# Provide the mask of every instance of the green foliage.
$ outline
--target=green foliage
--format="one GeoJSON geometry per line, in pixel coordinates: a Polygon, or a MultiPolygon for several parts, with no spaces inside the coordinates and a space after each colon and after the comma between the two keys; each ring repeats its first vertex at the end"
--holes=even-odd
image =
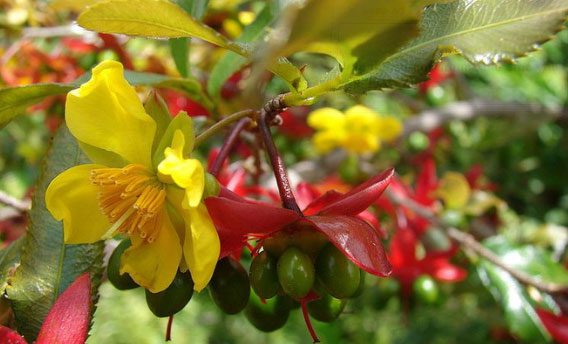
{"type": "Polygon", "coordinates": [[[474,1],[458,0],[447,4],[439,4],[426,8],[420,24],[420,35],[389,57],[371,73],[351,81],[345,87],[348,92],[360,93],[373,89],[380,89],[390,87],[404,87],[423,81],[434,63],[443,57],[456,54],[462,55],[474,64],[495,64],[501,62],[511,62],[534,50],[561,29],[568,13],[568,0],[547,0],[536,2],[529,2],[522,0],[508,0],[474,1]]]}
{"type": "MultiPolygon", "coordinates": [[[[216,99],[220,96],[221,89],[226,80],[234,73],[243,67],[247,63],[247,59],[231,51],[229,51],[216,63],[212,70],[208,80],[207,89],[209,94],[216,99]]],[[[271,23],[276,14],[271,2],[267,2],[262,10],[258,15],[253,23],[245,28],[238,41],[243,43],[248,42],[253,42],[259,39],[265,34],[267,26],[271,23]]]]}
{"type": "Polygon", "coordinates": [[[68,92],[74,88],[72,86],[64,84],[35,84],[31,85],[0,89],[0,128],[4,127],[5,125],[15,117],[25,112],[28,107],[37,103],[50,96],[63,94],[68,92]]]}
{"type": "MultiPolygon", "coordinates": [[[[78,18],[78,23],[85,28],[99,32],[124,34],[136,36],[173,38],[186,37],[196,37],[239,54],[247,57],[251,55],[252,51],[244,45],[232,42],[211,28],[196,20],[176,5],[166,0],[113,0],[94,5],[86,9],[78,18]]],[[[279,59],[268,68],[288,82],[293,89],[306,87],[300,71],[284,59],[279,59]]]]}
{"type": "MultiPolygon", "coordinates": [[[[540,321],[535,311],[532,301],[522,285],[507,272],[483,259],[478,265],[478,272],[482,281],[500,304],[504,312],[506,321],[511,332],[526,342],[545,342],[549,340],[549,336],[540,321]]],[[[487,242],[486,246],[496,252],[507,265],[528,272],[534,272],[534,267],[538,267],[539,274],[543,274],[544,278],[549,277],[551,273],[557,272],[563,268],[542,253],[538,254],[536,248],[530,247],[518,249],[498,237],[487,242]],[[534,263],[531,258],[538,258],[534,263]]],[[[565,270],[558,278],[564,279],[568,276],[565,270]]]]}
{"type": "Polygon", "coordinates": [[[54,177],[63,171],[78,164],[87,162],[86,158],[67,129],[63,126],[54,139],[45,168],[37,186],[33,201],[33,207],[30,213],[30,224],[27,234],[23,240],[20,263],[13,276],[9,280],[9,285],[6,289],[6,294],[12,305],[18,331],[31,341],[36,338],[44,318],[60,293],[64,291],[71,282],[82,273],[90,272],[93,283],[93,303],[98,297],[98,288],[102,271],[103,243],[76,245],[64,245],[62,224],[54,219],[46,208],[44,198],[46,188],[54,177]]]}

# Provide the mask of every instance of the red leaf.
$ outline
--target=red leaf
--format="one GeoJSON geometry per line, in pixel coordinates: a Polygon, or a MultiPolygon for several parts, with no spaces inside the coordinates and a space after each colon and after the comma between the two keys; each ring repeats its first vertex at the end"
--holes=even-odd
{"type": "Polygon", "coordinates": [[[330,204],[340,199],[344,195],[334,190],[331,190],[315,199],[307,205],[303,211],[304,215],[313,215],[321,211],[325,207],[330,204]]]}
{"type": "Polygon", "coordinates": [[[320,212],[321,215],[356,215],[367,209],[372,204],[377,200],[389,184],[394,174],[394,169],[391,168],[386,170],[363,183],[325,207],[320,212]]]}
{"type": "Polygon", "coordinates": [[[366,222],[358,218],[350,216],[310,216],[305,219],[312,223],[316,229],[322,233],[348,258],[365,271],[372,274],[380,276],[387,276],[391,273],[392,269],[385,252],[379,237],[374,229],[366,222]]]}
{"type": "Polygon", "coordinates": [[[0,326],[0,343],[9,344],[27,344],[26,340],[22,337],[15,331],[9,328],[4,326],[0,326]]]}
{"type": "Polygon", "coordinates": [[[568,318],[564,316],[558,316],[550,312],[540,309],[536,309],[537,314],[545,327],[556,341],[561,344],[568,344],[568,318]]]}
{"type": "Polygon", "coordinates": [[[50,310],[43,324],[37,339],[36,344],[81,344],[85,342],[89,328],[91,307],[91,285],[89,273],[84,273],[75,280],[59,297],[50,310]]]}

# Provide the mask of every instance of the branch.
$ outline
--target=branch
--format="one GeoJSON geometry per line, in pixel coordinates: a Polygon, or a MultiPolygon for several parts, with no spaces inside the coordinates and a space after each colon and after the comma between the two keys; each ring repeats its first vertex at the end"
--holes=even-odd
{"type": "Polygon", "coordinates": [[[26,200],[20,200],[11,196],[8,194],[2,191],[0,191],[0,203],[1,203],[21,212],[25,212],[29,210],[31,205],[30,201],[26,200]]]}
{"type": "Polygon", "coordinates": [[[410,118],[405,121],[403,137],[407,136],[411,133],[417,131],[428,132],[441,126],[453,120],[460,120],[465,121],[472,120],[479,117],[510,118],[523,116],[538,115],[553,119],[561,118],[568,119],[568,109],[552,109],[536,103],[498,102],[489,100],[475,99],[476,100],[456,102],[440,108],[426,110],[420,113],[416,116],[410,118]]]}
{"type": "Polygon", "coordinates": [[[449,226],[438,218],[433,212],[419,204],[413,200],[396,194],[387,190],[386,195],[392,202],[407,208],[445,230],[446,234],[453,240],[470,249],[482,257],[504,270],[520,282],[526,285],[530,285],[539,290],[546,293],[552,294],[567,290],[566,286],[560,285],[539,280],[523,272],[510,267],[498,256],[490,250],[485,247],[472,236],[453,227],[449,226]]]}

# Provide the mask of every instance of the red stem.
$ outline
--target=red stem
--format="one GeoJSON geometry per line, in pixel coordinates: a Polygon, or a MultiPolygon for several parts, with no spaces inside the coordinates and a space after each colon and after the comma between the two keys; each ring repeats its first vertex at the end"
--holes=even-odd
{"type": "Polygon", "coordinates": [[[294,211],[301,215],[303,215],[297,204],[289,180],[285,164],[282,158],[278,152],[273,140],[272,137],[269,126],[274,114],[270,113],[263,109],[260,113],[258,124],[262,138],[264,142],[273,170],[276,180],[283,207],[294,211]]]}
{"type": "Polygon", "coordinates": [[[223,145],[220,150],[217,156],[212,165],[209,169],[209,173],[216,177],[217,177],[222,167],[224,162],[234,147],[238,140],[239,135],[244,128],[249,125],[251,121],[250,118],[243,118],[236,123],[233,127],[225,139],[223,145]]]}
{"type": "Polygon", "coordinates": [[[171,333],[173,321],[173,315],[170,315],[168,319],[168,321],[167,325],[165,341],[171,341],[171,333]]]}
{"type": "Polygon", "coordinates": [[[320,341],[312,325],[309,315],[307,307],[307,302],[308,302],[305,298],[300,301],[301,305],[302,312],[305,323],[314,343],[319,343],[320,341]]]}

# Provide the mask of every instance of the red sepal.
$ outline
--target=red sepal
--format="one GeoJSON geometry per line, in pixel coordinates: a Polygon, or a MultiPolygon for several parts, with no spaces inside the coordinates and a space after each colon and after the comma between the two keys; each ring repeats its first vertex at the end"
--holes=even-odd
{"type": "Polygon", "coordinates": [[[262,203],[249,202],[230,192],[223,189],[222,195],[231,197],[231,199],[223,197],[210,197],[205,200],[206,206],[218,232],[221,243],[221,257],[226,256],[243,244],[249,235],[254,234],[266,235],[279,230],[284,226],[295,221],[301,217],[293,211],[287,209],[276,207],[262,203]]]}
{"type": "Polygon", "coordinates": [[[389,184],[394,174],[394,169],[391,168],[384,171],[356,187],[333,202],[322,208],[319,213],[322,215],[356,215],[367,209],[371,205],[379,198],[389,184]]]}
{"type": "Polygon", "coordinates": [[[330,242],[336,246],[345,256],[362,269],[371,274],[381,276],[387,276],[392,272],[392,268],[390,264],[377,232],[366,222],[356,217],[339,215],[337,216],[310,216],[305,219],[312,223],[314,228],[326,236],[330,242]]]}
{"type": "Polygon", "coordinates": [[[89,273],[84,273],[75,280],[59,297],[50,310],[41,328],[37,339],[36,344],[52,344],[56,343],[75,344],[83,344],[86,340],[88,332],[91,315],[91,285],[89,273]]]}
{"type": "Polygon", "coordinates": [[[27,344],[26,340],[16,332],[16,331],[4,326],[0,326],[0,343],[9,344],[27,344]]]}

